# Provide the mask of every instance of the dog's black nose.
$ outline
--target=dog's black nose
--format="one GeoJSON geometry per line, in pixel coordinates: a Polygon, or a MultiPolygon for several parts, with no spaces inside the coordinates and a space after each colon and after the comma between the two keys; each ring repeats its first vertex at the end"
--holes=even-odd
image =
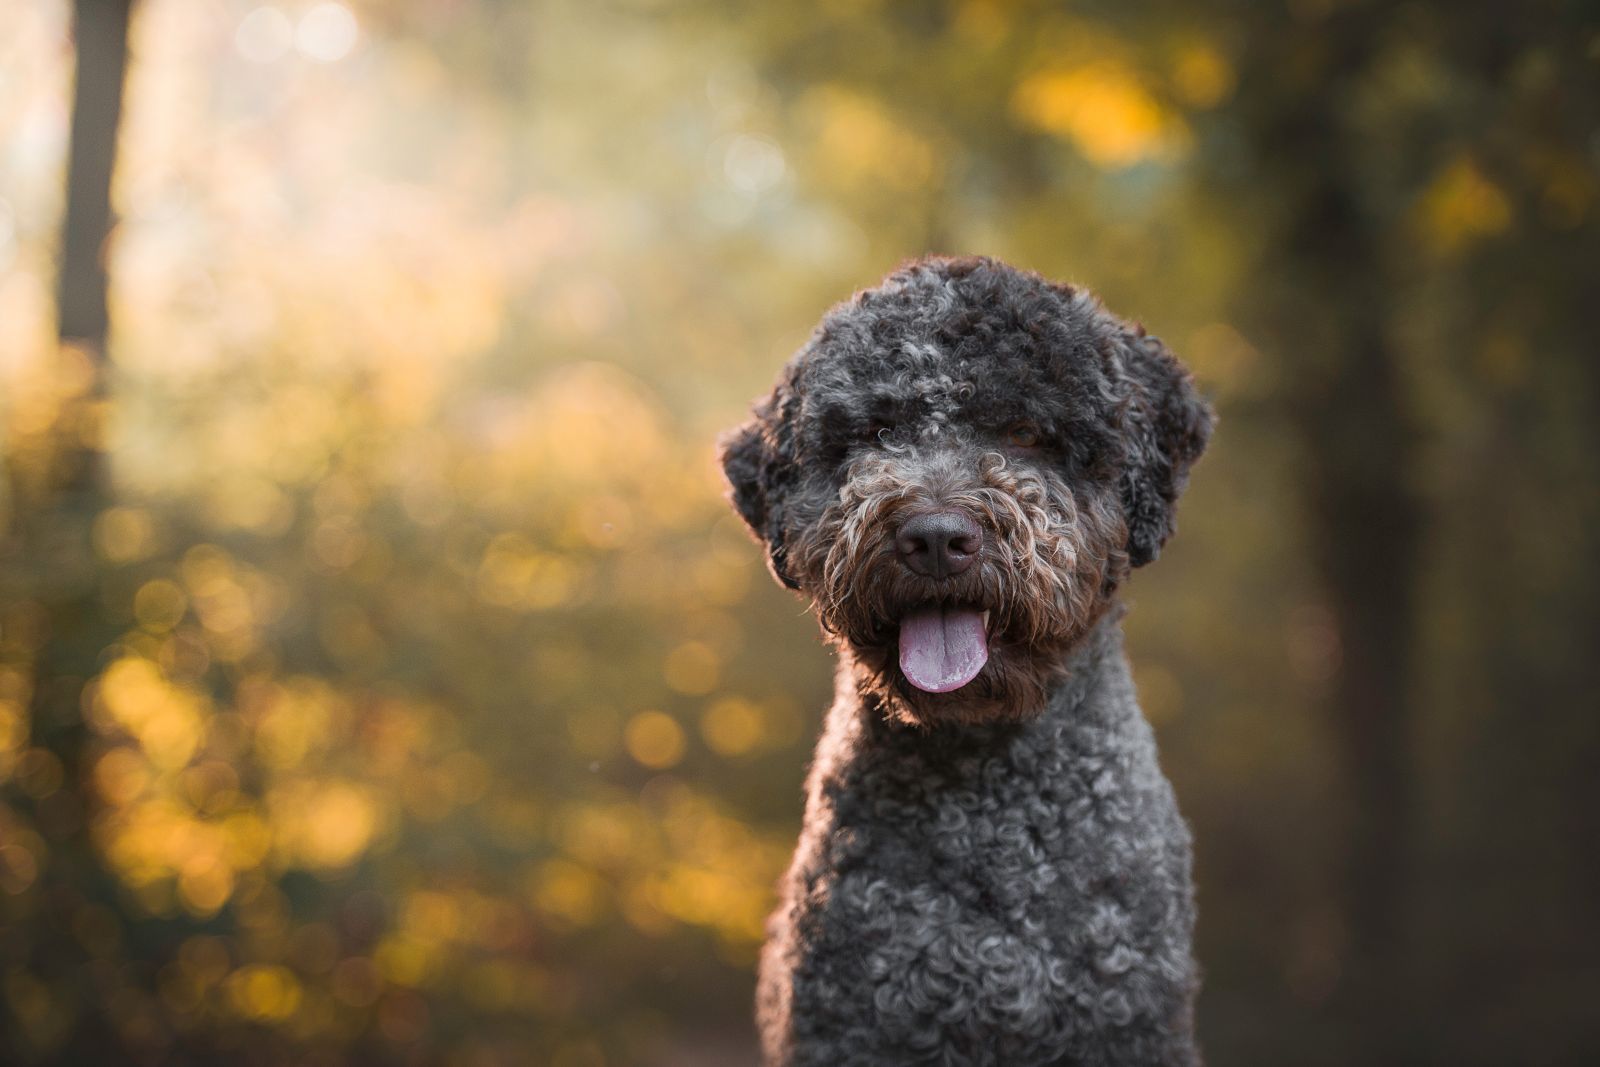
{"type": "Polygon", "coordinates": [[[917,574],[937,579],[950,577],[966,571],[976,559],[982,545],[982,529],[970,515],[958,510],[945,509],[919,513],[906,520],[897,533],[895,541],[897,551],[904,564],[917,574]]]}

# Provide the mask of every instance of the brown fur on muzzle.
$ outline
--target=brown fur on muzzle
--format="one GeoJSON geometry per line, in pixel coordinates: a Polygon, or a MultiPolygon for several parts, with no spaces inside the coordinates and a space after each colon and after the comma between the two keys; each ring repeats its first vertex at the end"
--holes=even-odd
{"type": "Polygon", "coordinates": [[[906,447],[863,454],[851,464],[837,501],[796,538],[790,559],[802,588],[812,596],[824,632],[858,664],[858,684],[902,720],[920,722],[1019,719],[1040,708],[1067,649],[1101,617],[1129,567],[1126,526],[1111,494],[1077,497],[1057,473],[1010,459],[998,452],[958,448],[906,447]],[[989,610],[989,663],[972,683],[948,694],[930,694],[909,685],[899,671],[896,649],[899,619],[910,609],[938,601],[989,610]],[[895,547],[895,535],[907,517],[931,508],[961,509],[982,524],[983,545],[977,564],[961,574],[937,581],[903,566],[895,547]]]}

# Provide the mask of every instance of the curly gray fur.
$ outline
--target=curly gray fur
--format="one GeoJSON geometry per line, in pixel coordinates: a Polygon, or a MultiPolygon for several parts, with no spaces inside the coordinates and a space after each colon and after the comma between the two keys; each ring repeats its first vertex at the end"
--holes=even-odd
{"type": "Polygon", "coordinates": [[[736,508],[765,544],[775,578],[812,596],[824,633],[841,651],[837,691],[808,781],[805,825],[760,964],[758,1008],[767,1060],[774,1065],[1196,1064],[1190,841],[1138,706],[1121,646],[1117,592],[1131,568],[1152,561],[1174,529],[1173,506],[1211,431],[1212,413],[1164,345],[1107,312],[1091,295],[985,259],[919,260],[830,312],[749,422],[724,441],[723,458],[736,508]],[[900,616],[932,602],[988,611],[989,660],[977,677],[952,693],[924,693],[901,675],[894,653],[900,616]],[[931,507],[960,508],[985,530],[976,566],[937,579],[900,565],[893,538],[903,516],[931,507]]]}

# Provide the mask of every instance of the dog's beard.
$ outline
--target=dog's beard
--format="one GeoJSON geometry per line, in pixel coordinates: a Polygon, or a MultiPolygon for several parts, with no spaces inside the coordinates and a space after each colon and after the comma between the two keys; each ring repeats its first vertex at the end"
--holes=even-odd
{"type": "Polygon", "coordinates": [[[912,724],[977,723],[1024,720],[1042,710],[1054,685],[1062,679],[1067,652],[1104,615],[1129,567],[1124,519],[1111,491],[1078,497],[1055,473],[1026,468],[992,452],[965,459],[951,452],[926,455],[908,451],[875,453],[855,461],[835,503],[794,541],[790,559],[826,635],[850,658],[862,696],[875,699],[889,715],[912,724]],[[900,622],[908,613],[934,605],[985,613],[988,659],[973,679],[948,692],[928,692],[909,681],[899,662],[900,622]],[[899,560],[894,535],[908,515],[934,507],[965,510],[983,529],[983,546],[975,563],[962,573],[938,581],[913,572],[899,560]]]}

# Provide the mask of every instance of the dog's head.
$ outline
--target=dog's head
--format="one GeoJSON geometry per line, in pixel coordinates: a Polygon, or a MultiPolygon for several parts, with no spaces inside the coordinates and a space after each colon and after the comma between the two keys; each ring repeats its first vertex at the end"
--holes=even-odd
{"type": "Polygon", "coordinates": [[[1068,649],[1105,614],[1129,569],[1153,560],[1174,528],[1174,505],[1210,434],[1213,415],[1186,372],[1159,341],[1108,313],[1092,295],[983,258],[918,260],[830,311],[747,422],[722,441],[722,460],[737,511],[764,543],[774,577],[811,597],[823,629],[856,664],[858,684],[897,718],[917,722],[1015,720],[1041,709],[1068,649]]]}

